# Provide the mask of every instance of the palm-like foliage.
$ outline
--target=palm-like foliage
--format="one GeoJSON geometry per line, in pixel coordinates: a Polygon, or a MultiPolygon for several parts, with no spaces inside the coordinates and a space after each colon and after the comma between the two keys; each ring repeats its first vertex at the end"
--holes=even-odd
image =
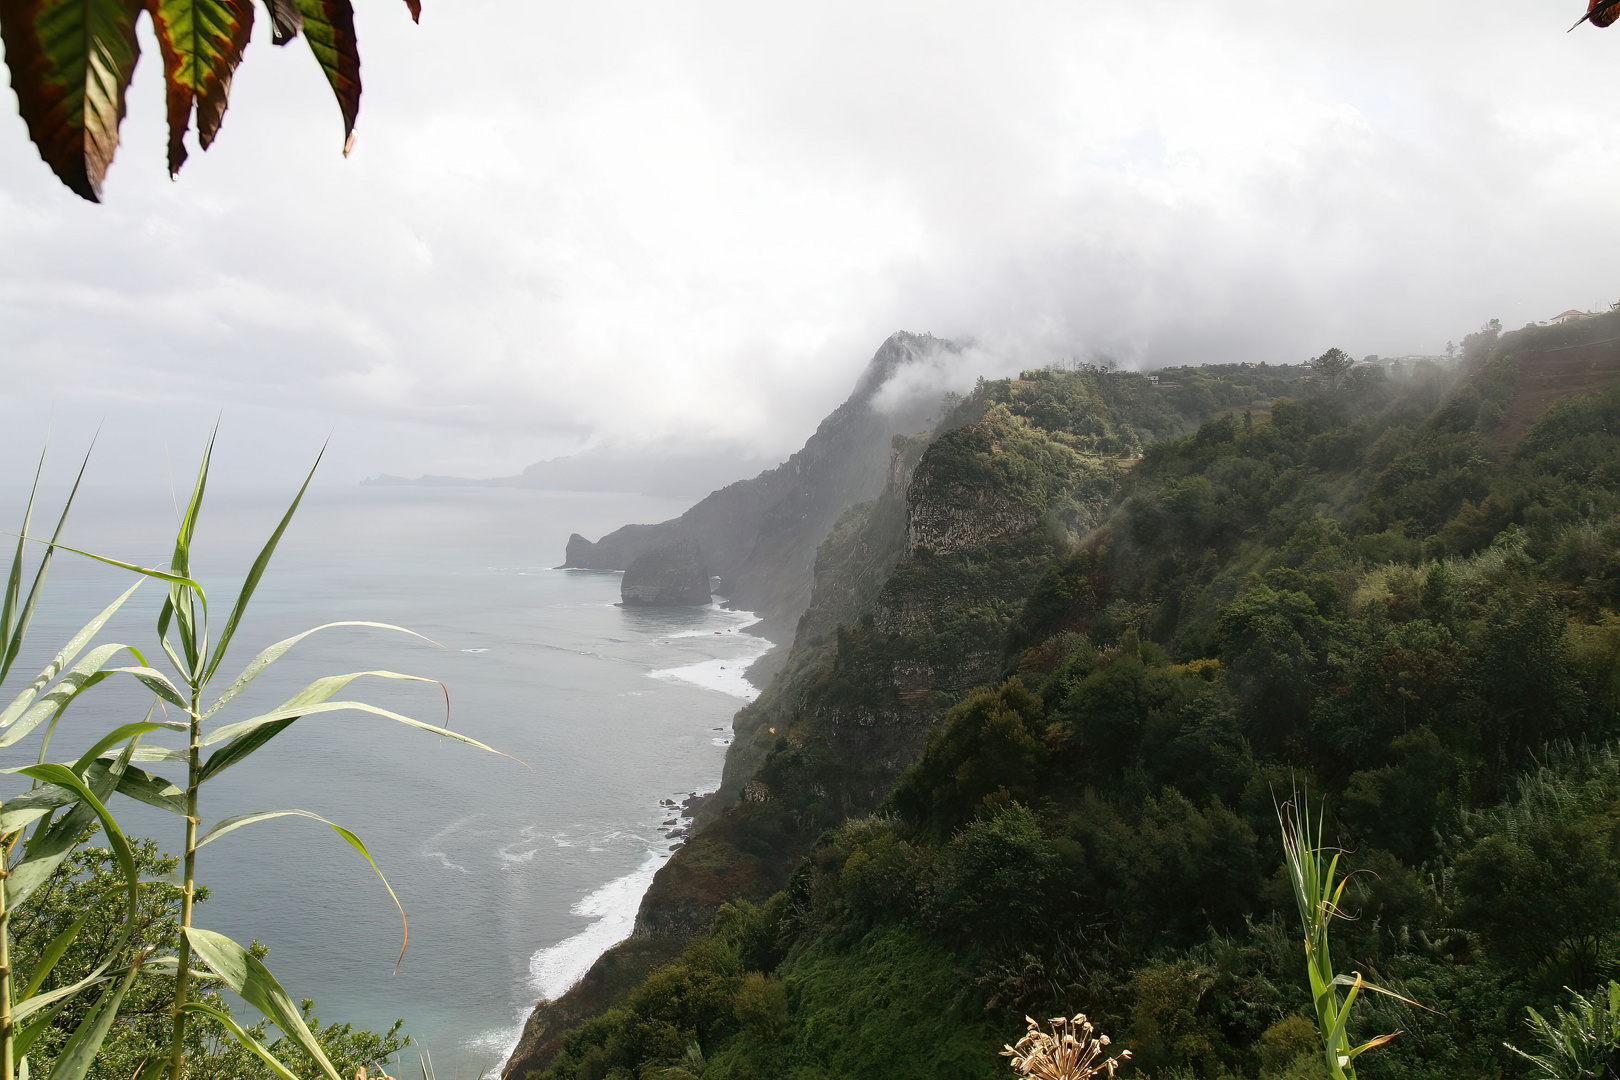
{"type": "MultiPolygon", "coordinates": [[[[222,692],[212,686],[240,621],[313,476],[313,469],[252,566],[216,639],[211,632],[207,593],[191,575],[191,546],[206,487],[212,448],[211,439],[179,528],[168,570],[153,569],[67,547],[54,539],[46,551],[70,551],[160,582],[168,588],[156,624],[159,645],[172,670],[160,672],[132,645],[107,644],[85,651],[91,639],[140,584],[140,580],[80,632],[0,715],[0,747],[12,745],[42,724],[46,725],[37,764],[7,771],[32,777],[34,789],[0,806],[0,840],[7,852],[0,879],[0,1080],[16,1080],[23,1055],[66,997],[100,986],[102,997],[61,1052],[47,1080],[81,1080],[115,1019],[122,997],[142,970],[174,974],[170,1056],[150,1063],[146,1077],[166,1066],[171,1080],[182,1077],[187,1022],[198,1014],[223,1026],[283,1080],[299,1080],[268,1047],[226,1015],[187,993],[194,972],[221,981],[258,1010],[309,1057],[329,1080],[342,1080],[287,993],[250,949],[192,923],[199,849],[247,825],[276,817],[297,816],[324,822],[371,864],[391,896],[395,895],[358,836],[306,809],[278,809],[226,816],[202,830],[201,788],[227,768],[239,764],[305,716],[338,711],[360,711],[490,751],[490,747],[466,736],[359,700],[333,700],[350,682],[367,677],[440,684],[430,679],[381,669],[319,678],[269,712],[204,728],[269,666],[312,633],[338,626],[364,626],[415,635],[400,627],[368,622],[331,623],[293,636],[261,650],[222,692]],[[139,886],[130,849],[106,804],[115,792],[181,816],[184,836],[179,948],[176,957],[147,957],[113,967],[128,941],[120,939],[103,964],[73,986],[39,992],[52,965],[71,944],[81,924],[71,926],[49,948],[27,986],[14,996],[6,950],[5,920],[55,869],[92,827],[100,826],[125,873],[129,929],[139,902],[139,886]],[[73,763],[44,762],[56,723],[78,695],[117,673],[132,676],[158,698],[144,721],[115,726],[73,763]],[[184,737],[184,747],[144,745],[143,737],[164,729],[184,737]],[[184,776],[173,783],[144,766],[182,765],[184,776]],[[109,668],[110,660],[126,651],[135,663],[109,668]],[[33,830],[17,859],[11,857],[29,826],[33,830]]],[[[11,611],[31,612],[34,594],[20,607],[9,598],[3,612],[9,634],[11,611]]]]}
{"type": "Polygon", "coordinates": [[[1568,1007],[1555,1006],[1551,1018],[1544,1017],[1534,1009],[1527,1009],[1526,1023],[1540,1045],[1540,1053],[1531,1054],[1509,1043],[1506,1047],[1536,1067],[1533,1080],[1610,1080],[1620,1074],[1616,1070],[1620,1065],[1620,983],[1611,980],[1605,989],[1588,998],[1570,989],[1572,1001],[1568,1007]]]}
{"type": "Polygon", "coordinates": [[[1278,809],[1286,865],[1302,923],[1307,971],[1317,1026],[1322,1039],[1329,1075],[1336,1080],[1355,1080],[1354,1061],[1364,1052],[1392,1040],[1399,1032],[1379,1036],[1352,1047],[1347,1028],[1353,1006],[1362,991],[1373,991],[1416,1005],[1407,998],[1367,982],[1358,971],[1348,976],[1334,972],[1328,935],[1332,919],[1343,915],[1340,905],[1349,877],[1336,878],[1340,851],[1327,849],[1322,843],[1323,821],[1320,815],[1313,819],[1302,797],[1297,795],[1278,809]],[[1338,989],[1348,988],[1342,999],[1338,989]]]}

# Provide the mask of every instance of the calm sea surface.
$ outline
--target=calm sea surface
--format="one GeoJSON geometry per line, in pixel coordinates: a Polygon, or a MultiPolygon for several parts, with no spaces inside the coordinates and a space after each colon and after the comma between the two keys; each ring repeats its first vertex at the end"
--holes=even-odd
{"type": "MultiPolygon", "coordinates": [[[[268,964],[295,998],[314,997],[320,1018],[380,1028],[403,1016],[414,1041],[430,1050],[441,1077],[470,1076],[503,1060],[535,1000],[561,992],[607,946],[628,933],[640,895],[670,848],[668,803],[717,785],[732,715],[750,694],[741,671],[763,644],[744,630],[752,617],[718,608],[641,610],[618,608],[618,574],[555,570],[570,531],[594,537],[629,521],[661,521],[684,510],[685,502],[632,496],[502,490],[357,487],[311,493],[285,539],[219,674],[221,690],[262,646],[324,622],[353,619],[401,624],[440,644],[369,629],[338,628],[311,637],[273,666],[220,717],[240,720],[267,710],[318,676],[383,668],[440,679],[450,690],[450,725],[522,761],[498,757],[366,714],[336,713],[304,719],[204,789],[203,825],[233,813],[295,807],[311,810],[358,832],[387,874],[409,915],[409,947],[398,973],[391,974],[401,941],[400,918],[371,869],[328,828],[306,819],[281,819],[238,830],[201,850],[199,879],[212,890],[197,923],[269,947],[268,964]]],[[[211,497],[204,505],[194,564],[221,626],[241,577],[291,492],[211,497]]],[[[66,542],[146,565],[166,565],[175,517],[168,495],[90,490],[77,503],[66,542]]],[[[54,565],[27,655],[7,682],[14,689],[130,580],[118,572],[64,555],[54,565]]],[[[66,716],[51,758],[65,760],[100,730],[144,713],[146,700],[131,687],[104,686],[66,716]]],[[[341,694],[443,724],[445,700],[437,686],[361,678],[341,694]]],[[[145,586],[101,638],[139,646],[156,666],[165,666],[152,638],[160,589],[145,586]]],[[[154,836],[172,853],[182,844],[180,819],[125,801],[120,812],[131,834],[154,836]]],[[[0,529],[15,528],[17,497],[0,502],[0,529]]],[[[37,733],[8,753],[37,753],[37,733]]]]}

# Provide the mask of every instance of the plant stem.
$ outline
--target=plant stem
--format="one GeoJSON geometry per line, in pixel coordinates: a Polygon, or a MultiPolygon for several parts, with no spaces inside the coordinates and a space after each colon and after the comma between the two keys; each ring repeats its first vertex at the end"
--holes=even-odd
{"type": "MultiPolygon", "coordinates": [[[[180,921],[180,936],[172,1015],[172,1032],[168,1080],[181,1080],[184,1066],[185,1003],[188,991],[191,951],[185,932],[191,925],[194,891],[200,772],[200,687],[195,684],[191,687],[190,738],[188,758],[188,779],[182,903],[180,921]]],[[[0,1080],[12,1080],[8,1075],[0,1080]]]]}
{"type": "Polygon", "coordinates": [[[0,862],[0,1077],[4,1080],[14,1080],[15,1072],[14,1050],[15,1032],[12,1017],[12,976],[9,945],[9,927],[10,909],[5,896],[9,875],[9,846],[5,853],[6,858],[0,862]]]}

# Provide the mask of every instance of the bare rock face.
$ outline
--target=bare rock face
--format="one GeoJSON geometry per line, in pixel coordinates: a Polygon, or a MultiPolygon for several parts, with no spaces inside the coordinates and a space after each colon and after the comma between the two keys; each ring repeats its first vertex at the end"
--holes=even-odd
{"type": "Polygon", "coordinates": [[[679,534],[674,540],[636,557],[625,570],[621,585],[621,599],[624,604],[638,606],[701,606],[711,603],[709,572],[696,539],[688,534],[679,534]]]}

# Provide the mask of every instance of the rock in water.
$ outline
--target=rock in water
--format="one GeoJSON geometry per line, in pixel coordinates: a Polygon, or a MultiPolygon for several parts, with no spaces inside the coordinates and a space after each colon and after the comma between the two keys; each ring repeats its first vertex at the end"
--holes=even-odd
{"type": "Polygon", "coordinates": [[[683,535],[634,559],[625,570],[621,585],[621,599],[624,604],[642,606],[679,606],[706,605],[711,602],[709,573],[697,541],[691,535],[683,535]]]}

